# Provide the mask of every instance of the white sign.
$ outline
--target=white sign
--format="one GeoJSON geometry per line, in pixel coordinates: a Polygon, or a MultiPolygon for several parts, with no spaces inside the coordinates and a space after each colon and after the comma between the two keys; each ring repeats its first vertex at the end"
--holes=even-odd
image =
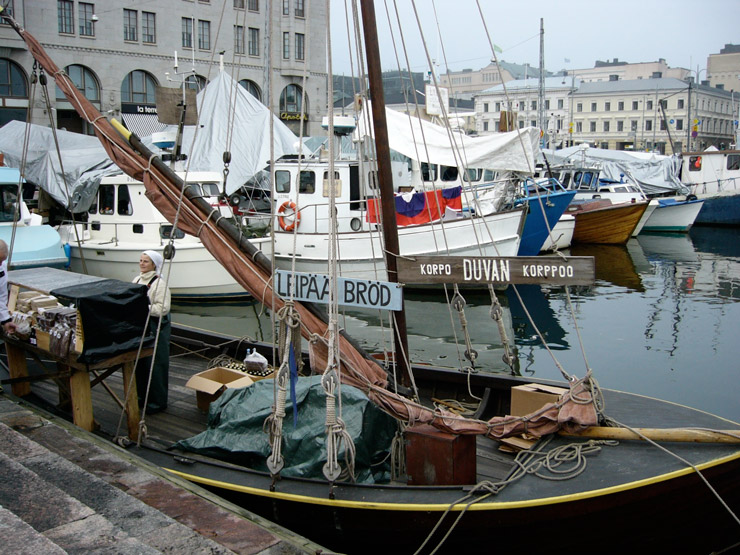
{"type": "MultiPolygon", "coordinates": [[[[378,309],[395,310],[402,310],[402,290],[400,285],[395,283],[367,280],[353,279],[338,277],[337,282],[338,305],[354,306],[378,309]]],[[[275,287],[277,294],[286,299],[291,297],[291,287],[293,287],[293,298],[297,300],[328,304],[329,300],[329,276],[321,274],[306,273],[277,270],[275,274],[275,287]]]]}
{"type": "Polygon", "coordinates": [[[443,115],[442,106],[444,106],[446,114],[449,114],[449,92],[447,88],[440,87],[439,90],[441,98],[437,95],[437,90],[435,86],[428,84],[425,87],[426,109],[427,114],[441,116],[443,115]]]}

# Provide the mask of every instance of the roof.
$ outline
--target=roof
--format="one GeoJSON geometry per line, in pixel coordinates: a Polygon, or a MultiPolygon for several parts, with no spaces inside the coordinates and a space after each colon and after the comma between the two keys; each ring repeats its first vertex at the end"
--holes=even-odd
{"type": "MultiPolygon", "coordinates": [[[[519,79],[511,81],[505,83],[506,91],[532,89],[537,90],[539,87],[539,77],[531,77],[526,79],[519,79]]],[[[546,77],[544,80],[544,89],[570,89],[573,84],[571,76],[561,76],[554,77],[546,77]]],[[[487,89],[477,94],[503,92],[504,85],[497,85],[487,89]]],[[[577,77],[574,82],[577,88],[581,82],[577,77]]]]}

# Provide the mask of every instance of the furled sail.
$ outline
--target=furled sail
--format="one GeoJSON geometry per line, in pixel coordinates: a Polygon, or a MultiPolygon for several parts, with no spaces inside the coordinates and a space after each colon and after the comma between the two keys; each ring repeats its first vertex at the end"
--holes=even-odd
{"type": "MultiPolygon", "coordinates": [[[[259,301],[272,310],[279,311],[286,303],[272,290],[272,274],[269,261],[225,219],[194,191],[184,187],[182,180],[146,148],[134,134],[124,138],[114,127],[80,92],[66,74],[55,65],[35,38],[17,25],[11,17],[4,16],[26,43],[31,53],[45,71],[54,77],[57,85],[80,115],[95,128],[95,132],[112,161],[128,175],[145,183],[147,197],[168,220],[187,233],[199,237],[209,251],[239,283],[259,301]]],[[[556,403],[548,405],[530,417],[497,417],[487,422],[464,418],[449,411],[424,407],[388,390],[386,372],[347,338],[340,335],[338,340],[342,367],[342,381],[362,389],[372,401],[388,413],[406,422],[430,424],[443,431],[466,434],[483,434],[496,438],[528,432],[537,435],[543,435],[564,427],[574,430],[596,424],[596,414],[593,403],[588,402],[591,393],[582,381],[571,387],[571,393],[556,403]]],[[[300,315],[302,335],[309,339],[312,368],[323,371],[329,359],[328,328],[326,321],[308,306],[295,302],[296,311],[300,315]]]]}

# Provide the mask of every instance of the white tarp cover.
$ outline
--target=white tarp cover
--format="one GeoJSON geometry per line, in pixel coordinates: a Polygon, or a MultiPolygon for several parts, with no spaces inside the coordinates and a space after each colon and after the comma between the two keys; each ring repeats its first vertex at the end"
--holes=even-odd
{"type": "Polygon", "coordinates": [[[678,177],[680,170],[681,162],[678,156],[673,157],[652,153],[621,151],[593,148],[582,145],[577,145],[559,150],[542,149],[542,153],[551,166],[570,164],[577,165],[581,164],[601,167],[602,176],[619,182],[622,174],[630,181],[638,183],[646,194],[651,195],[676,191],[684,193],[688,192],[678,177]]]}
{"type": "MultiPolygon", "coordinates": [[[[454,132],[448,132],[447,128],[403,113],[385,108],[390,148],[414,160],[457,167],[476,168],[503,171],[515,171],[532,174],[539,155],[539,129],[531,127],[524,128],[516,131],[479,136],[469,136],[454,132]]],[[[368,133],[365,114],[359,114],[358,129],[360,136],[373,136],[371,117],[368,133]]]]}
{"type": "MultiPolygon", "coordinates": [[[[233,193],[269,162],[270,153],[269,136],[269,117],[273,116],[274,150],[275,157],[297,153],[298,138],[291,130],[225,72],[221,72],[196,96],[201,127],[193,140],[195,128],[190,125],[183,130],[182,152],[188,155],[189,171],[224,171],[223,153],[226,149],[230,128],[232,134],[230,146],[231,158],[227,183],[227,193],[233,193]]],[[[52,131],[49,127],[31,125],[29,131],[29,144],[24,177],[45,190],[59,203],[78,212],[88,210],[102,177],[121,172],[110,160],[96,137],[56,130],[67,186],[63,180],[52,131]]],[[[21,168],[26,122],[12,121],[0,128],[0,150],[5,156],[5,166],[21,168]]],[[[151,144],[151,138],[141,138],[155,152],[162,152],[151,144]]]]}

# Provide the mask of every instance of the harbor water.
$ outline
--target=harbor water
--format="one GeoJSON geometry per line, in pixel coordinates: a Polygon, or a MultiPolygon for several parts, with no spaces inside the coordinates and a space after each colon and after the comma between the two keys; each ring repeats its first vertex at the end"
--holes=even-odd
{"type": "MultiPolygon", "coordinates": [[[[505,336],[515,345],[519,363],[516,371],[524,376],[548,379],[562,379],[560,367],[570,375],[583,376],[588,366],[601,386],[664,399],[710,412],[740,423],[740,399],[737,390],[740,379],[740,229],[695,226],[689,234],[641,234],[624,246],[587,245],[572,248],[570,254],[596,257],[596,284],[589,286],[544,286],[534,285],[511,287],[496,296],[503,307],[505,336]]],[[[464,318],[446,302],[454,291],[439,289],[405,293],[411,360],[452,367],[472,366],[463,355],[467,349],[466,338],[476,354],[475,371],[511,371],[501,362],[504,352],[498,327],[492,318],[490,292],[460,290],[465,301],[464,318]]],[[[255,304],[244,303],[236,305],[176,305],[173,309],[173,321],[239,337],[270,341],[272,337],[270,315],[255,304]]],[[[387,314],[357,309],[342,312],[340,324],[368,351],[379,352],[390,349],[387,314]]]]}

